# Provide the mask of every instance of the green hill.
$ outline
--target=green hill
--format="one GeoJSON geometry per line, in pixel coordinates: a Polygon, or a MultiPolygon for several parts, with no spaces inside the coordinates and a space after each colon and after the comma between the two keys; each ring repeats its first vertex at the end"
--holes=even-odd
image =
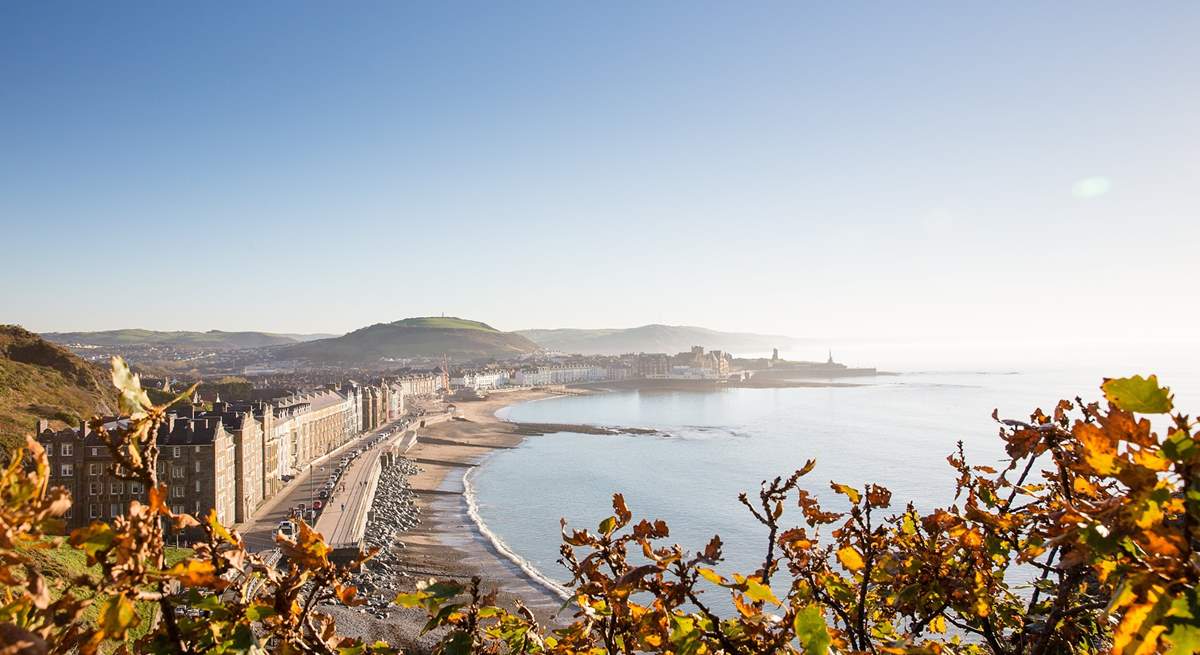
{"type": "Polygon", "coordinates": [[[420,317],[369,326],[336,338],[318,340],[283,348],[278,353],[279,358],[308,360],[316,363],[335,364],[370,365],[385,359],[436,357],[445,354],[455,360],[510,357],[536,351],[539,346],[524,337],[513,333],[502,332],[484,323],[452,317],[420,317]]]}
{"type": "Polygon", "coordinates": [[[188,331],[159,331],[140,329],[122,329],[109,331],[44,333],[42,337],[63,345],[78,344],[113,347],[140,345],[158,345],[175,347],[220,350],[232,350],[291,344],[335,335],[289,335],[250,331],[242,332],[230,332],[211,330],[206,332],[188,331]]]}
{"type": "Polygon", "coordinates": [[[63,347],[53,344],[18,326],[0,324],[0,445],[9,446],[23,442],[22,435],[34,433],[37,418],[49,419],[54,427],[60,428],[68,424],[76,425],[79,417],[89,417],[97,413],[108,413],[115,409],[115,395],[104,370],[83,360],[63,347]]]}

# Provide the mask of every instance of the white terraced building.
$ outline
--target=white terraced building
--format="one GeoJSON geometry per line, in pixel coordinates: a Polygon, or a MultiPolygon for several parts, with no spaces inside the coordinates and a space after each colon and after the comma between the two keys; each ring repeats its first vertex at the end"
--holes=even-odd
{"type": "Polygon", "coordinates": [[[514,380],[516,384],[524,386],[536,386],[559,385],[604,381],[608,379],[608,368],[596,365],[559,365],[557,366],[541,366],[531,369],[524,369],[517,372],[514,380]]]}

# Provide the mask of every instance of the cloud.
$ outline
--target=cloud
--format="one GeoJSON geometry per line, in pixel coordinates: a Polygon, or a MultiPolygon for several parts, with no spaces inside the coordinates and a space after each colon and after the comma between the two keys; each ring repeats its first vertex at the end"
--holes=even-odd
{"type": "Polygon", "coordinates": [[[1105,177],[1088,177],[1080,180],[1075,183],[1072,188],[1072,195],[1078,198],[1085,199],[1095,198],[1104,195],[1110,190],[1111,184],[1109,179],[1105,177]]]}

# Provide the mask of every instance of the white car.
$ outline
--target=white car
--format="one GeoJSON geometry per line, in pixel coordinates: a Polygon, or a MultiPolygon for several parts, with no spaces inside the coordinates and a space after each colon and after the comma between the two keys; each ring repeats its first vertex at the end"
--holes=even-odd
{"type": "Polygon", "coordinates": [[[294,539],[297,534],[297,529],[295,524],[289,520],[280,521],[277,532],[289,539],[294,539]]]}

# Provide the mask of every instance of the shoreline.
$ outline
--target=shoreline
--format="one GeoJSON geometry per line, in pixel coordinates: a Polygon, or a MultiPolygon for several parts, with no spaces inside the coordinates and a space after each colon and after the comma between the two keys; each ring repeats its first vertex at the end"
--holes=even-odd
{"type": "MultiPolygon", "coordinates": [[[[537,570],[494,535],[478,515],[470,484],[470,475],[495,451],[516,448],[528,437],[556,433],[667,435],[661,430],[560,423],[514,422],[496,415],[510,406],[568,395],[612,393],[638,387],[611,384],[579,385],[567,393],[533,389],[494,393],[482,400],[454,403],[458,413],[454,419],[417,429],[417,443],[404,455],[420,469],[407,479],[421,515],[418,524],[397,536],[400,543],[398,580],[400,589],[411,592],[418,580],[445,579],[466,583],[478,575],[483,593],[497,591],[497,604],[513,610],[519,601],[544,625],[567,622],[574,612],[564,598],[565,589],[551,572],[537,570]]],[[[341,634],[384,639],[417,652],[428,652],[437,641],[438,632],[420,635],[427,618],[422,610],[394,608],[383,619],[344,608],[324,607],[337,621],[341,634]]],[[[713,391],[689,385],[685,388],[641,387],[641,391],[713,391]]],[[[861,386],[854,384],[817,382],[794,385],[809,387],[836,387],[861,386]]],[[[555,569],[564,578],[567,571],[555,569]]],[[[442,406],[436,400],[428,406],[442,406]]]]}
{"type": "MultiPolygon", "coordinates": [[[[404,455],[421,470],[407,479],[421,515],[416,526],[397,536],[403,546],[399,553],[400,589],[411,592],[417,581],[435,578],[468,583],[473,575],[480,577],[482,592],[497,591],[497,604],[512,610],[520,602],[544,625],[568,620],[573,612],[565,606],[561,585],[525,570],[511,551],[504,553],[474,518],[473,499],[469,497],[469,474],[495,451],[515,448],[531,434],[494,415],[506,406],[563,395],[547,391],[524,390],[494,394],[483,400],[457,403],[458,418],[417,429],[418,442],[404,455]]],[[[417,652],[428,652],[437,641],[438,633],[420,635],[427,618],[422,610],[393,607],[385,619],[346,608],[324,607],[337,621],[341,634],[383,639],[417,652]]]]}

